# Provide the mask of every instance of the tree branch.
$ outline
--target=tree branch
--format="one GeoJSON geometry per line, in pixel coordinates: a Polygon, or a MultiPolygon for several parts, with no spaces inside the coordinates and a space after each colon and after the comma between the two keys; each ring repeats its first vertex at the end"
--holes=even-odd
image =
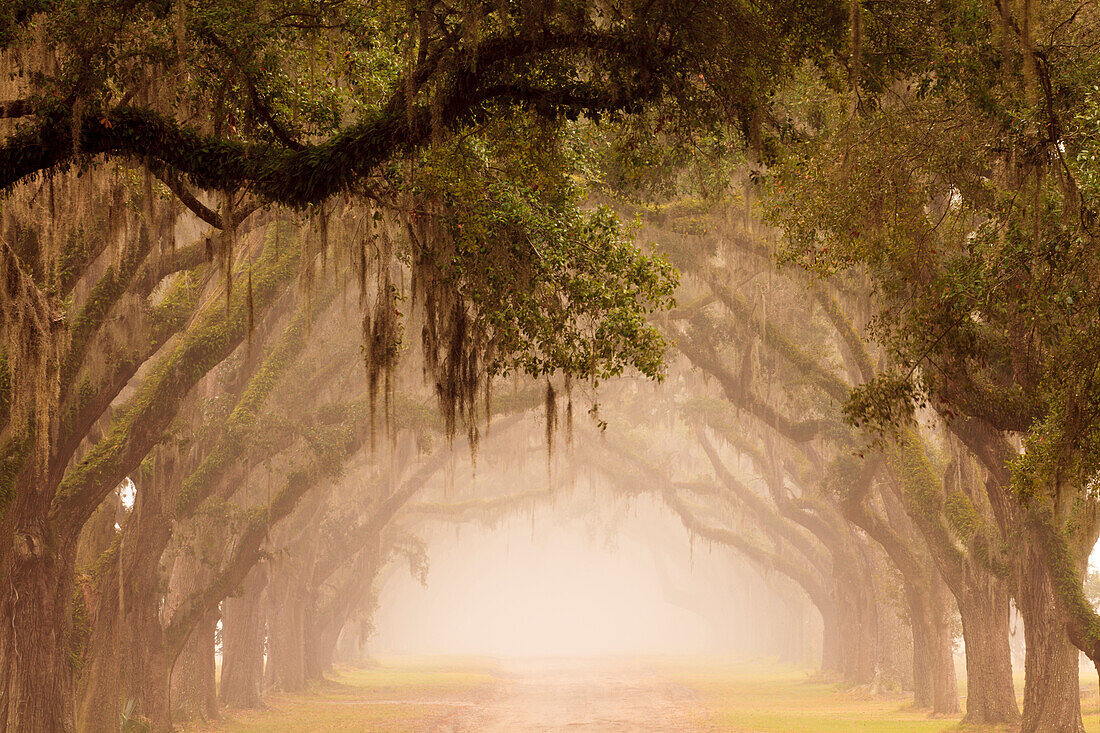
{"type": "Polygon", "coordinates": [[[710,346],[703,346],[695,339],[680,331],[677,340],[677,348],[696,366],[718,379],[728,399],[751,414],[761,422],[795,443],[808,442],[818,435],[831,421],[820,419],[793,421],[751,393],[742,394],[739,381],[722,366],[717,355],[710,346]]]}
{"type": "MultiPolygon", "coordinates": [[[[226,304],[227,295],[208,305],[197,323],[185,335],[177,347],[165,355],[135,396],[129,400],[107,436],[96,444],[86,457],[65,475],[51,504],[50,520],[79,527],[107,493],[137,467],[171,422],[188,392],[208,371],[227,357],[243,340],[247,331],[247,304],[243,295],[226,304]]],[[[254,308],[267,308],[285,288],[296,273],[298,251],[287,251],[276,257],[270,248],[266,248],[258,263],[253,294],[254,308]]]]}
{"type": "Polygon", "coordinates": [[[11,135],[0,147],[0,190],[5,190],[27,177],[69,162],[75,154],[137,157],[158,161],[189,177],[199,188],[223,190],[253,189],[261,198],[300,207],[319,202],[344,191],[373,172],[378,165],[400,151],[414,148],[427,141],[436,125],[448,128],[478,119],[489,101],[534,106],[542,112],[591,114],[636,105],[659,92],[658,87],[620,90],[574,81],[552,89],[513,85],[482,86],[491,68],[536,55],[564,50],[620,53],[627,63],[646,65],[656,60],[638,58],[630,39],[606,33],[581,31],[573,33],[545,33],[533,38],[513,36],[485,40],[476,48],[456,55],[450,80],[439,91],[433,107],[407,104],[403,88],[398,88],[384,107],[359,123],[350,125],[323,142],[292,150],[204,135],[147,109],[120,107],[97,114],[88,114],[81,126],[79,145],[73,146],[71,115],[61,108],[42,115],[39,124],[11,135]]]}

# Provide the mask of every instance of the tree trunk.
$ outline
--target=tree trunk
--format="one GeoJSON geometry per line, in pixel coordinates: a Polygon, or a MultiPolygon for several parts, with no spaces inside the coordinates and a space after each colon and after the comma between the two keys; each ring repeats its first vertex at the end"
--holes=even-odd
{"type": "Polygon", "coordinates": [[[70,639],[73,582],[74,542],[49,543],[40,529],[25,527],[14,533],[14,547],[0,563],[0,618],[4,619],[0,627],[0,733],[68,733],[74,730],[72,665],[70,639]]]}
{"type": "Polygon", "coordinates": [[[953,642],[950,620],[951,594],[933,568],[926,577],[927,583],[918,583],[904,579],[913,649],[913,664],[912,671],[915,708],[929,708],[935,715],[952,715],[959,712],[958,684],[954,666],[953,642]]]}
{"type": "Polygon", "coordinates": [[[1069,640],[1062,620],[1056,608],[1052,589],[1044,565],[1034,550],[1029,550],[1020,579],[1018,601],[1024,625],[1026,647],[1025,662],[1025,684],[1022,733],[1084,733],[1081,713],[1078,666],[1079,651],[1069,640]]]}
{"type": "Polygon", "coordinates": [[[841,633],[836,611],[831,609],[821,609],[822,621],[822,647],[821,670],[825,673],[843,675],[843,654],[841,633]]]}
{"type": "Polygon", "coordinates": [[[914,707],[922,709],[929,709],[933,707],[933,689],[932,668],[928,625],[922,614],[915,613],[911,602],[910,620],[913,645],[913,671],[914,707]]]}
{"type": "Polygon", "coordinates": [[[874,589],[867,586],[872,582],[869,578],[860,552],[857,548],[853,553],[854,560],[851,564],[843,563],[836,569],[837,627],[839,634],[840,666],[846,683],[859,685],[870,684],[875,678],[877,655],[878,623],[874,589]]]}
{"type": "Polygon", "coordinates": [[[125,521],[121,516],[121,503],[117,491],[111,493],[99,506],[81,530],[75,563],[76,572],[90,572],[97,566],[102,554],[108,550],[116,538],[117,532],[115,528],[116,523],[125,521]]]}
{"type": "Polygon", "coordinates": [[[181,720],[206,719],[217,716],[216,693],[214,675],[214,635],[219,614],[216,606],[207,610],[186,633],[182,645],[169,647],[167,639],[167,631],[175,615],[186,601],[205,588],[211,576],[213,559],[204,552],[218,546],[221,540],[218,529],[210,527],[208,518],[194,520],[185,535],[195,538],[186,546],[181,547],[172,561],[167,593],[160,621],[166,647],[166,657],[170,671],[169,702],[169,728],[178,715],[181,720]]]}
{"type": "Polygon", "coordinates": [[[299,691],[305,687],[306,679],[305,657],[304,610],[305,604],[297,578],[288,578],[286,572],[280,572],[269,596],[268,625],[268,655],[265,673],[265,687],[290,692],[299,691]]]}
{"type": "Polygon", "coordinates": [[[130,591],[123,595],[119,632],[120,682],[117,694],[121,694],[124,705],[132,706],[131,715],[144,717],[155,730],[166,730],[170,728],[169,691],[169,663],[164,632],[158,613],[161,596],[155,589],[159,586],[135,582],[133,578],[127,578],[126,585],[130,591]]]}
{"type": "Polygon", "coordinates": [[[340,630],[334,655],[334,661],[347,665],[353,665],[358,666],[362,661],[362,646],[360,642],[361,636],[359,630],[359,624],[352,619],[340,630]]]}
{"type": "Polygon", "coordinates": [[[962,621],[966,656],[967,678],[967,699],[964,723],[976,725],[1017,724],[1021,721],[1013,684],[1011,654],[1009,642],[1010,606],[1007,592],[999,581],[991,578],[985,588],[977,588],[970,583],[957,600],[962,621]]]}
{"type": "Polygon", "coordinates": [[[266,568],[262,564],[251,572],[244,582],[240,596],[227,598],[223,603],[222,649],[223,659],[219,695],[222,704],[236,708],[258,708],[262,706],[261,694],[263,689],[265,626],[264,609],[267,580],[266,568]]]}
{"type": "Polygon", "coordinates": [[[216,608],[208,611],[191,632],[173,667],[171,679],[171,700],[174,722],[180,722],[200,720],[207,721],[216,719],[218,715],[215,676],[215,652],[214,647],[216,627],[219,616],[216,608]]]}
{"type": "Polygon", "coordinates": [[[929,596],[930,626],[929,662],[932,670],[933,714],[942,715],[954,715],[960,711],[957,678],[954,665],[953,640],[951,625],[952,596],[938,573],[933,570],[931,579],[929,596]]]}
{"type": "Polygon", "coordinates": [[[99,571],[98,577],[87,580],[87,588],[82,590],[89,627],[87,643],[76,684],[77,708],[76,712],[77,728],[83,733],[115,733],[121,712],[120,700],[119,605],[119,567],[116,547],[115,554],[99,571]]]}
{"type": "Polygon", "coordinates": [[[936,620],[929,650],[929,662],[931,666],[932,698],[932,712],[936,715],[954,715],[960,711],[958,683],[954,665],[953,642],[948,618],[940,618],[936,620]]]}
{"type": "MultiPolygon", "coordinates": [[[[362,553],[359,559],[347,570],[347,577],[338,583],[325,603],[313,602],[310,607],[307,646],[307,673],[310,677],[321,678],[325,672],[331,672],[341,630],[354,610],[369,594],[378,570],[377,553],[368,550],[362,553]]],[[[787,633],[783,640],[789,643],[792,637],[791,630],[796,624],[786,625],[787,633]]],[[[311,599],[316,599],[321,595],[314,590],[307,595],[311,599]]]]}
{"type": "Polygon", "coordinates": [[[314,671],[311,675],[318,679],[322,678],[324,673],[333,672],[333,666],[341,630],[346,616],[341,615],[338,620],[331,619],[317,627],[307,651],[307,655],[310,660],[310,669],[314,671]]]}
{"type": "Polygon", "coordinates": [[[94,602],[89,607],[90,630],[84,666],[78,681],[77,721],[80,733],[113,733],[118,730],[120,715],[164,728],[168,727],[168,669],[163,628],[159,616],[161,593],[160,551],[169,536],[170,526],[160,511],[157,492],[152,489],[138,492],[133,513],[127,518],[114,560],[99,567],[99,575],[92,579],[95,588],[83,595],[94,602]]]}
{"type": "Polygon", "coordinates": [[[327,644],[328,637],[327,628],[328,624],[317,618],[316,609],[308,607],[304,609],[303,657],[306,680],[320,680],[331,667],[331,654],[327,644]]]}
{"type": "Polygon", "coordinates": [[[168,676],[163,631],[157,615],[158,597],[153,586],[133,582],[133,578],[127,578],[122,595],[118,591],[118,566],[98,586],[103,593],[94,623],[86,662],[80,679],[78,705],[78,729],[83,733],[114,733],[118,730],[120,716],[164,729],[168,728],[168,676]]]}
{"type": "Polygon", "coordinates": [[[861,558],[860,568],[862,577],[854,586],[853,593],[860,614],[854,619],[855,659],[856,663],[854,681],[860,684],[873,684],[879,676],[880,630],[880,614],[881,608],[878,602],[873,573],[866,556],[866,547],[861,545],[859,554],[861,558]]]}

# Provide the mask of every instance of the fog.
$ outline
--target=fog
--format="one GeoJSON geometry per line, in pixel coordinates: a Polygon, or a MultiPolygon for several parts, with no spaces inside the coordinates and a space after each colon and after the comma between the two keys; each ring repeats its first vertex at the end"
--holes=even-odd
{"type": "Polygon", "coordinates": [[[752,619],[744,608],[746,588],[738,588],[737,568],[731,568],[728,551],[692,546],[679,521],[647,499],[638,500],[614,531],[562,517],[551,508],[539,508],[528,518],[513,517],[497,528],[465,527],[437,533],[427,547],[431,565],[424,586],[402,571],[390,573],[380,588],[377,632],[368,647],[377,654],[465,654],[507,656],[575,656],[639,654],[744,654],[750,649],[742,631],[752,619]],[[652,538],[677,534],[655,551],[652,538]]]}
{"type": "Polygon", "coordinates": [[[0,0],[0,733],[327,731],[686,731],[721,727],[765,731],[951,727],[1065,733],[1091,730],[1100,650],[1100,150],[1100,2],[892,2],[480,0],[0,0]],[[511,676],[530,659],[549,662],[547,675],[511,676]]]}
{"type": "MultiPolygon", "coordinates": [[[[454,456],[447,476],[424,490],[429,499],[409,507],[406,521],[421,539],[427,573],[419,580],[401,560],[390,564],[378,579],[374,631],[365,648],[371,655],[487,655],[497,657],[631,655],[703,655],[744,659],[785,657],[796,663],[811,663],[818,654],[819,619],[790,581],[748,563],[728,546],[695,536],[661,498],[658,484],[625,473],[621,485],[607,479],[594,458],[614,454],[612,447],[630,434],[626,412],[613,410],[603,433],[581,423],[569,443],[567,426],[559,426],[552,460],[547,460],[545,424],[539,417],[488,434],[475,461],[461,451],[454,456]]],[[[650,404],[670,390],[647,387],[626,394],[650,404]]]]}

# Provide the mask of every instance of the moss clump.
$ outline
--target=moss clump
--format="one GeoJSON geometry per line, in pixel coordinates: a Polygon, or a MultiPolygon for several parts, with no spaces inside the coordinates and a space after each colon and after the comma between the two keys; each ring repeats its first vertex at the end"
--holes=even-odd
{"type": "Polygon", "coordinates": [[[15,481],[30,454],[31,448],[31,440],[25,432],[10,438],[0,451],[0,516],[1,518],[15,496],[15,481]]]}
{"type": "MultiPolygon", "coordinates": [[[[54,501],[55,510],[80,496],[87,500],[80,502],[83,509],[97,505],[99,500],[140,463],[143,454],[157,442],[173,418],[183,398],[208,371],[222,361],[246,337],[249,304],[243,294],[233,297],[228,294],[204,307],[178,344],[155,365],[140,389],[125,405],[106,436],[68,473],[60,486],[54,501]]],[[[297,270],[299,248],[276,255],[273,247],[267,246],[256,263],[252,300],[256,307],[267,308],[292,279],[297,270]]],[[[174,314],[179,304],[191,297],[191,290],[185,282],[176,292],[172,303],[161,303],[174,314]]]]}
{"type": "Polygon", "coordinates": [[[969,542],[979,530],[983,524],[981,518],[969,498],[961,491],[948,492],[944,506],[947,520],[954,534],[965,542],[969,542]]]}
{"type": "Polygon", "coordinates": [[[11,401],[11,374],[6,350],[0,349],[0,424],[5,424],[8,420],[10,415],[11,401]]]}

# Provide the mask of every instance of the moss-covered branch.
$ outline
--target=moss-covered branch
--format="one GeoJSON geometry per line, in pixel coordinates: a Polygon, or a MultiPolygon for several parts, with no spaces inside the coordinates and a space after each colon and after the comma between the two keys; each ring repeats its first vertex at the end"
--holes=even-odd
{"type": "MultiPolygon", "coordinates": [[[[315,565],[313,572],[314,582],[320,584],[372,539],[377,536],[417,493],[421,491],[432,476],[444,467],[451,456],[452,448],[438,450],[428,458],[389,495],[380,499],[370,510],[365,519],[345,530],[325,557],[315,565]]],[[[522,399],[509,401],[504,408],[497,407],[506,417],[494,427],[493,438],[499,437],[518,424],[521,414],[538,403],[522,399]]],[[[525,393],[529,398],[534,396],[535,390],[525,393]]]]}
{"type": "Polygon", "coordinates": [[[930,548],[944,579],[956,594],[960,593],[968,560],[967,555],[956,542],[948,523],[948,501],[941,481],[934,471],[924,445],[915,428],[910,427],[903,430],[886,448],[887,465],[898,487],[907,513],[916,525],[930,548]]]}
{"type": "Polygon", "coordinates": [[[824,286],[820,282],[812,281],[808,286],[810,291],[821,307],[826,316],[832,324],[848,353],[848,357],[853,361],[861,377],[867,382],[875,377],[875,369],[865,343],[855,329],[851,321],[834,296],[827,292],[824,286]]]}
{"type": "Polygon", "coordinates": [[[235,590],[262,555],[262,546],[272,526],[290,514],[304,495],[324,479],[324,472],[314,463],[289,473],[269,504],[260,511],[254,512],[245,527],[236,538],[230,557],[203,590],[185,599],[176,609],[165,631],[170,661],[178,655],[193,627],[211,605],[226,597],[235,590]]]}
{"type": "Polygon", "coordinates": [[[250,299],[253,309],[265,310],[281,294],[297,272],[298,253],[296,244],[283,247],[286,251],[276,254],[274,246],[266,246],[254,269],[251,299],[239,288],[234,289],[236,296],[225,302],[228,294],[203,308],[194,324],[184,335],[179,344],[159,361],[136,394],[124,405],[109,432],[85,457],[64,476],[51,505],[50,520],[79,527],[103,497],[140,464],[171,422],[185,397],[202,376],[228,356],[244,339],[248,331],[250,299]]]}
{"type": "Polygon", "coordinates": [[[728,492],[737,498],[742,505],[749,509],[759,522],[798,549],[823,577],[828,576],[832,571],[832,564],[817,545],[805,534],[781,516],[778,509],[736,478],[728,469],[715,448],[702,430],[696,430],[697,441],[703,449],[714,470],[716,475],[728,492]]]}
{"type": "Polygon", "coordinates": [[[726,528],[711,526],[698,519],[688,504],[673,489],[661,491],[663,500],[677,515],[686,528],[694,535],[731,547],[744,557],[765,570],[774,570],[789,578],[802,588],[823,615],[827,614],[833,606],[833,600],[821,579],[794,557],[767,551],[758,544],[743,535],[726,528]]]}
{"type": "Polygon", "coordinates": [[[433,130],[476,120],[490,103],[511,103],[535,108],[548,115],[601,112],[636,105],[660,89],[655,85],[627,90],[613,90],[588,83],[567,82],[543,89],[521,82],[485,83],[517,61],[555,52],[618,54],[625,64],[647,66],[657,59],[631,56],[638,40],[597,32],[545,32],[533,37],[509,36],[486,39],[471,49],[455,53],[449,77],[442,81],[431,106],[406,99],[403,85],[395,91],[385,106],[323,141],[294,150],[206,135],[146,109],[120,107],[86,115],[79,129],[79,140],[74,140],[71,109],[59,109],[40,115],[39,122],[12,135],[0,146],[0,190],[7,189],[27,177],[71,163],[75,154],[150,158],[183,174],[202,189],[231,190],[249,188],[265,199],[299,207],[323,201],[369,176],[388,158],[429,141],[433,130]]]}
{"type": "Polygon", "coordinates": [[[152,247],[153,238],[143,226],[135,239],[122,255],[117,267],[113,264],[109,265],[99,280],[91,289],[70,327],[70,346],[62,365],[60,379],[63,385],[69,385],[83,363],[92,340],[113,308],[125,294],[152,247]]]}
{"type": "Polygon", "coordinates": [[[788,555],[767,550],[754,540],[731,530],[707,524],[698,518],[694,510],[679,494],[675,485],[665,473],[645,459],[621,445],[611,444],[611,452],[620,460],[613,463],[607,460],[607,451],[596,453],[585,448],[583,444],[577,446],[578,453],[609,480],[636,493],[644,486],[646,490],[659,494],[665,502],[680,518],[683,523],[693,534],[730,547],[766,570],[773,569],[792,579],[803,588],[824,616],[833,611],[833,601],[820,576],[813,572],[814,564],[808,561],[798,552],[788,555]],[[623,464],[638,472],[636,476],[630,476],[623,469],[623,464]]]}
{"type": "Polygon", "coordinates": [[[190,515],[197,507],[218,485],[217,477],[231,464],[236,462],[249,447],[251,438],[260,419],[260,411],[267,399],[305,347],[310,307],[323,308],[331,297],[333,288],[326,288],[313,303],[302,299],[276,344],[264,358],[261,366],[250,379],[243,393],[219,432],[219,439],[211,452],[207,454],[197,468],[183,480],[175,511],[176,518],[190,515]]]}
{"type": "Polygon", "coordinates": [[[756,333],[764,344],[768,346],[777,356],[786,361],[840,404],[847,399],[850,388],[845,382],[817,360],[806,354],[784,330],[771,320],[767,320],[756,315],[748,302],[712,276],[708,286],[724,305],[733,317],[756,333]]]}
{"type": "Polygon", "coordinates": [[[478,497],[454,502],[420,502],[407,508],[406,513],[424,518],[452,522],[463,522],[479,520],[486,521],[497,515],[534,504],[550,497],[552,493],[549,487],[487,497],[478,497]]]}
{"type": "Polygon", "coordinates": [[[50,486],[57,485],[76,450],[93,426],[105,413],[116,398],[142,366],[160,350],[168,340],[186,325],[195,312],[206,278],[196,274],[187,274],[177,279],[165,298],[148,315],[146,338],[131,351],[127,352],[108,364],[107,375],[93,384],[89,377],[71,385],[62,403],[59,430],[50,459],[50,486]]]}
{"type": "Polygon", "coordinates": [[[721,360],[710,345],[705,345],[700,340],[681,332],[678,336],[676,343],[679,350],[695,365],[718,380],[727,398],[732,402],[752,415],[762,423],[792,441],[798,443],[807,442],[819,435],[824,428],[833,421],[824,419],[812,419],[795,421],[784,415],[771,405],[762,400],[749,390],[742,390],[740,381],[722,365],[721,360]]]}

